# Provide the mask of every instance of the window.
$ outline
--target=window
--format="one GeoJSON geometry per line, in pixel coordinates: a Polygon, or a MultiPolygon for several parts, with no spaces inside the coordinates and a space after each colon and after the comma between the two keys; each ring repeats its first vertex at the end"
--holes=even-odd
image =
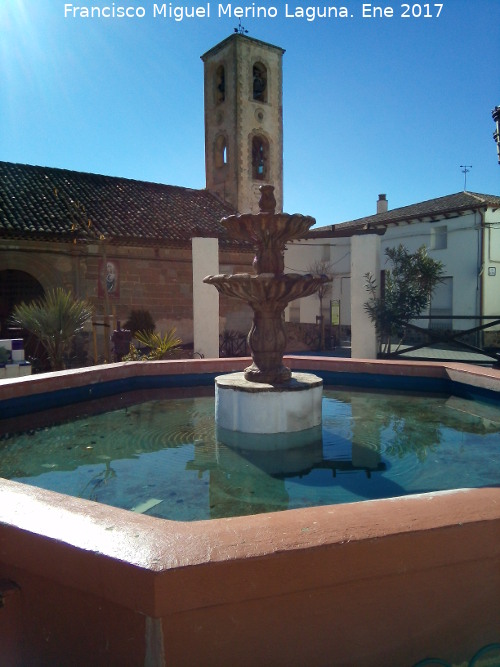
{"type": "Polygon", "coordinates": [[[431,229],[431,249],[435,250],[446,249],[447,247],[447,226],[439,226],[431,229]]]}
{"type": "Polygon", "coordinates": [[[267,102],[267,69],[262,63],[258,62],[253,65],[253,99],[257,101],[263,102],[267,102]]]}
{"type": "Polygon", "coordinates": [[[216,71],[215,82],[216,104],[222,104],[225,100],[225,69],[223,65],[220,65],[216,71]]]}
{"type": "Polygon", "coordinates": [[[224,135],[220,135],[216,138],[215,147],[215,167],[220,168],[227,164],[227,150],[226,139],[224,135]]]}
{"type": "Polygon", "coordinates": [[[453,277],[445,277],[436,287],[432,295],[430,306],[430,316],[440,319],[431,319],[429,322],[429,328],[436,329],[452,329],[453,303],[453,277]]]}
{"type": "Polygon", "coordinates": [[[252,177],[256,180],[266,180],[268,173],[269,145],[266,139],[261,136],[254,136],[252,140],[252,177]]]}

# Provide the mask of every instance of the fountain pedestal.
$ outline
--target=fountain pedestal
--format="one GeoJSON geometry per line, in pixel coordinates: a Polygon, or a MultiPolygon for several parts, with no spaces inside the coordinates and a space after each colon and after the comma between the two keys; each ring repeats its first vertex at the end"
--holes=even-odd
{"type": "Polygon", "coordinates": [[[321,275],[284,273],[284,250],[287,241],[304,237],[315,221],[309,216],[275,213],[275,201],[272,186],[261,186],[260,213],[229,216],[221,221],[233,238],[253,241],[255,252],[253,264],[255,274],[225,274],[205,277],[204,282],[214,285],[220,293],[246,301],[253,308],[254,316],[248,340],[253,362],[245,371],[216,378],[216,424],[227,432],[245,434],[288,434],[314,431],[321,423],[322,380],[315,375],[299,373],[293,374],[283,363],[283,356],[286,345],[286,334],[284,326],[284,310],[290,301],[313,294],[331,278],[321,275]]]}
{"type": "Polygon", "coordinates": [[[275,385],[248,381],[243,373],[234,373],[217,377],[215,381],[216,390],[215,417],[217,425],[227,430],[244,433],[263,434],[290,433],[311,429],[321,424],[322,379],[312,374],[302,373],[293,373],[291,379],[284,385],[275,385]]]}

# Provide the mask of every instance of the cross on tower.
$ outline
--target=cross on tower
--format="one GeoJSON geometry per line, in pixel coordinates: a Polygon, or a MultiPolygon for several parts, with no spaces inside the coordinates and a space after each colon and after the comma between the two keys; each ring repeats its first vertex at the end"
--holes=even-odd
{"type": "Polygon", "coordinates": [[[247,30],[242,26],[241,19],[239,20],[239,24],[237,28],[234,28],[234,32],[240,34],[248,34],[248,30],[247,30]]]}

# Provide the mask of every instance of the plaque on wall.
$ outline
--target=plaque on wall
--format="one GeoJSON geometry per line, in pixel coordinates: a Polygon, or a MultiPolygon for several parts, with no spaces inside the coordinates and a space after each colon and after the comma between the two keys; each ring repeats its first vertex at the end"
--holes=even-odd
{"type": "Polygon", "coordinates": [[[120,282],[119,279],[120,275],[119,266],[119,262],[115,260],[99,260],[99,267],[98,290],[98,297],[103,297],[106,295],[114,297],[119,297],[120,282]]]}

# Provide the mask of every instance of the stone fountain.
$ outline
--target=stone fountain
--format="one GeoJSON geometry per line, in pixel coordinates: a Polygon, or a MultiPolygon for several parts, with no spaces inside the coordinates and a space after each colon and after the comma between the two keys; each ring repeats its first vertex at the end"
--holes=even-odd
{"type": "Polygon", "coordinates": [[[253,441],[252,447],[267,448],[266,435],[272,436],[272,447],[291,447],[305,442],[296,436],[302,432],[311,433],[311,439],[317,438],[317,429],[321,424],[322,379],[309,373],[293,373],[282,363],[286,344],[286,334],[284,324],[284,310],[290,301],[313,294],[331,278],[323,275],[284,273],[284,249],[287,241],[303,238],[315,221],[312,217],[295,214],[275,213],[274,186],[264,185],[260,187],[259,214],[235,214],[220,221],[232,238],[252,242],[255,250],[253,265],[254,273],[224,274],[205,277],[204,282],[215,286],[220,293],[246,301],[253,310],[253,321],[248,340],[253,363],[242,372],[216,377],[216,426],[229,434],[261,434],[265,436],[253,441]],[[285,434],[281,445],[274,434],[285,434]]]}

